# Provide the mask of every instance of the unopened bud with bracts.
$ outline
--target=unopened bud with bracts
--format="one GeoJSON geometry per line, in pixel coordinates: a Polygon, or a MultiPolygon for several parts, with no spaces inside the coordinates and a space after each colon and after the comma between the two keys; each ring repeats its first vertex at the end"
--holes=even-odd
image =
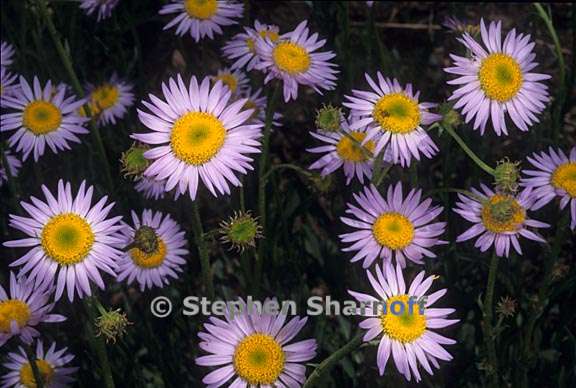
{"type": "Polygon", "coordinates": [[[144,153],[150,148],[148,146],[142,145],[133,144],[128,150],[123,153],[121,158],[122,170],[121,170],[125,177],[130,176],[139,177],[147,169],[150,164],[150,161],[144,157],[144,153]]]}
{"type": "Polygon", "coordinates": [[[449,127],[454,128],[460,125],[462,121],[461,116],[457,111],[453,109],[453,104],[449,103],[442,103],[439,108],[439,112],[442,116],[441,123],[443,127],[449,127]]]}
{"type": "Polygon", "coordinates": [[[519,166],[520,162],[512,162],[507,158],[506,158],[498,162],[494,172],[496,190],[504,194],[515,194],[518,189],[518,183],[520,176],[519,166]]]}
{"type": "Polygon", "coordinates": [[[327,132],[338,132],[341,128],[342,115],[341,108],[330,105],[325,105],[317,111],[315,122],[317,128],[322,131],[327,132]]]}

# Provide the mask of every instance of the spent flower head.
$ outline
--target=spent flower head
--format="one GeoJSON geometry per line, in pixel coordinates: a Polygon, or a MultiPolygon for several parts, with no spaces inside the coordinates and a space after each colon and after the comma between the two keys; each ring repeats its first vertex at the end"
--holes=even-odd
{"type": "Polygon", "coordinates": [[[234,215],[227,221],[223,221],[220,225],[221,241],[230,244],[231,248],[241,252],[248,247],[255,247],[256,239],[262,238],[262,228],[259,224],[257,219],[249,212],[234,212],[234,215]]]}
{"type": "Polygon", "coordinates": [[[335,107],[330,104],[324,105],[319,109],[317,110],[316,115],[315,124],[317,128],[325,132],[331,133],[332,132],[338,132],[341,128],[342,113],[340,107],[335,107]]]}
{"type": "Polygon", "coordinates": [[[145,145],[140,145],[134,142],[131,147],[126,151],[122,155],[121,159],[122,169],[121,171],[123,172],[125,177],[132,176],[137,177],[141,176],[150,164],[149,160],[145,158],[144,153],[150,148],[145,145]]]}
{"type": "Polygon", "coordinates": [[[498,162],[494,173],[495,181],[495,185],[498,192],[512,194],[516,193],[518,189],[520,176],[519,162],[511,162],[507,157],[502,160],[498,162]]]}
{"type": "Polygon", "coordinates": [[[98,337],[104,337],[107,343],[111,342],[115,344],[117,340],[125,335],[126,331],[126,327],[132,324],[127,318],[126,314],[119,309],[107,311],[103,307],[99,306],[100,316],[97,318],[95,323],[98,337]]]}
{"type": "Polygon", "coordinates": [[[496,309],[497,313],[505,318],[512,317],[514,316],[517,310],[517,302],[512,298],[508,296],[502,298],[501,299],[498,303],[496,309]]]}

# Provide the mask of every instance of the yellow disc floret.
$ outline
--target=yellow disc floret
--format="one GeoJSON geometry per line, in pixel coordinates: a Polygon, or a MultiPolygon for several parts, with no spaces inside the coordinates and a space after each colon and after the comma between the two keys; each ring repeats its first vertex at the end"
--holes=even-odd
{"type": "Polygon", "coordinates": [[[187,13],[190,17],[202,20],[210,19],[216,14],[218,7],[217,0],[184,0],[184,6],[187,13]]]}
{"type": "Polygon", "coordinates": [[[382,96],[376,103],[373,109],[373,117],[378,123],[383,131],[387,131],[396,134],[405,134],[414,131],[420,123],[420,110],[417,102],[403,93],[393,93],[382,96]]]}
{"type": "Polygon", "coordinates": [[[81,217],[73,213],[64,213],[53,217],[47,222],[42,231],[41,238],[41,244],[47,256],[61,265],[71,265],[76,264],[84,260],[91,250],[95,240],[95,236],[90,225],[81,217]]]}
{"type": "Polygon", "coordinates": [[[148,253],[145,252],[139,248],[133,248],[129,251],[132,259],[135,264],[140,267],[147,269],[155,268],[162,265],[166,257],[167,249],[165,242],[160,238],[158,239],[157,249],[152,252],[148,253]]]}
{"type": "Polygon", "coordinates": [[[380,215],[373,224],[372,231],[374,237],[379,244],[393,250],[403,249],[412,243],[415,234],[412,222],[405,216],[396,212],[387,212],[380,215]]]}
{"type": "Polygon", "coordinates": [[[92,91],[91,96],[90,107],[92,115],[98,115],[103,111],[112,107],[118,102],[119,98],[119,89],[115,85],[109,84],[105,84],[98,87],[92,91]]]}
{"type": "Polygon", "coordinates": [[[228,73],[223,73],[214,77],[214,81],[216,82],[219,80],[226,86],[227,86],[233,94],[236,90],[238,85],[238,80],[234,74],[228,73]]]}
{"type": "Polygon", "coordinates": [[[371,153],[373,153],[376,144],[371,140],[363,145],[357,143],[362,143],[367,134],[363,132],[354,131],[349,134],[356,142],[346,136],[342,136],[336,147],[337,153],[341,159],[351,162],[366,162],[369,158],[371,153]]]}
{"type": "MultiPolygon", "coordinates": [[[[22,365],[19,373],[20,379],[20,383],[23,387],[28,388],[37,388],[37,383],[34,377],[33,370],[29,362],[22,365]]],[[[53,366],[46,361],[42,359],[37,359],[35,362],[43,382],[44,386],[48,386],[51,382],[55,372],[53,366]]]]}
{"type": "Polygon", "coordinates": [[[62,120],[62,113],[55,105],[50,102],[38,100],[28,104],[24,110],[22,118],[23,126],[27,128],[36,135],[44,135],[56,130],[60,127],[62,120]]]}
{"type": "Polygon", "coordinates": [[[521,68],[517,61],[509,55],[497,53],[489,56],[482,60],[478,74],[481,88],[488,98],[501,102],[505,102],[515,97],[523,84],[523,80],[521,68]]]}
{"type": "Polygon", "coordinates": [[[521,226],[525,219],[525,209],[510,195],[496,194],[484,203],[481,213],[482,222],[485,228],[489,231],[495,233],[516,232],[521,226]]]}
{"type": "Polygon", "coordinates": [[[424,333],[426,329],[426,319],[425,315],[421,313],[419,306],[416,304],[409,305],[409,296],[404,294],[392,297],[386,300],[386,305],[387,309],[386,313],[380,315],[381,325],[385,335],[394,340],[404,343],[411,343],[420,338],[424,333]],[[395,307],[391,307],[394,302],[402,303],[403,307],[401,311],[395,307]],[[400,314],[397,312],[403,312],[400,314]]]}
{"type": "Polygon", "coordinates": [[[189,112],[178,119],[174,124],[171,135],[170,141],[171,147],[176,157],[185,162],[192,165],[202,165],[212,159],[220,150],[225,142],[226,134],[226,130],[221,121],[217,119],[214,115],[204,112],[189,112]]]}
{"type": "Polygon", "coordinates": [[[551,179],[551,183],[555,188],[565,190],[571,198],[576,198],[576,162],[566,162],[566,163],[559,165],[553,173],[551,179]]]}
{"type": "Polygon", "coordinates": [[[274,338],[267,334],[255,333],[244,338],[236,347],[233,358],[233,365],[236,373],[245,381],[251,385],[271,385],[275,383],[284,369],[286,358],[281,346],[274,338]]]}
{"type": "Polygon", "coordinates": [[[273,50],[273,59],[277,67],[281,70],[293,75],[299,74],[307,71],[310,67],[311,60],[309,54],[305,48],[295,43],[289,42],[281,42],[273,50]]]}
{"type": "Polygon", "coordinates": [[[11,333],[11,326],[12,322],[16,322],[18,329],[27,325],[31,315],[30,309],[26,303],[17,299],[7,299],[9,300],[0,301],[0,333],[11,333]]]}

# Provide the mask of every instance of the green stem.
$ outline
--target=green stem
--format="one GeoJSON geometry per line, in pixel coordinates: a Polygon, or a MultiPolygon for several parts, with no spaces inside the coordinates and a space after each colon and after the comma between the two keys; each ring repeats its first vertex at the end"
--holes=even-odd
{"type": "MultiPolygon", "coordinates": [[[[73,66],[72,61],[67,51],[59,38],[59,34],[53,22],[52,17],[48,9],[47,2],[46,0],[36,0],[39,8],[57,52],[68,75],[75,91],[79,98],[84,98],[84,92],[73,66]]],[[[101,161],[104,166],[104,173],[109,189],[111,190],[115,187],[113,183],[110,167],[101,135],[98,127],[94,124],[93,120],[90,120],[91,132],[93,134],[101,161]]],[[[88,117],[92,117],[89,105],[87,103],[84,107],[88,117]]]]}
{"type": "Polygon", "coordinates": [[[336,363],[360,346],[362,343],[363,332],[359,332],[357,335],[352,338],[349,342],[339,349],[326,359],[319,365],[316,368],[312,373],[302,388],[311,388],[315,386],[319,386],[321,379],[323,374],[329,371],[334,367],[336,363]]]}
{"type": "Polygon", "coordinates": [[[89,318],[85,323],[86,333],[92,350],[99,360],[101,371],[104,382],[104,386],[107,388],[115,388],[115,385],[109,360],[103,337],[96,336],[94,329],[94,325],[98,317],[98,307],[99,302],[95,296],[91,297],[88,297],[83,300],[86,312],[89,318]]]}
{"type": "Polygon", "coordinates": [[[312,173],[296,165],[290,164],[280,164],[272,166],[269,171],[265,174],[263,178],[266,184],[273,173],[279,170],[286,169],[294,170],[295,171],[301,174],[306,177],[308,177],[312,176],[312,173]]]}
{"type": "Polygon", "coordinates": [[[487,352],[489,367],[488,371],[490,384],[491,387],[498,388],[498,368],[496,352],[496,346],[493,328],[493,302],[495,285],[496,281],[499,258],[494,252],[491,259],[485,297],[483,305],[483,314],[484,320],[483,324],[484,340],[487,352]]]}
{"type": "Polygon", "coordinates": [[[37,361],[35,353],[31,345],[26,345],[25,349],[28,361],[31,367],[33,375],[36,388],[44,388],[44,381],[39,369],[36,361],[37,361]]]}
{"type": "Polygon", "coordinates": [[[195,240],[198,250],[201,266],[203,281],[207,296],[210,300],[214,300],[214,290],[213,279],[210,264],[209,254],[201,219],[198,207],[198,199],[192,202],[192,226],[195,240]]]}
{"type": "Polygon", "coordinates": [[[439,126],[451,135],[458,144],[463,150],[480,168],[486,172],[491,175],[495,175],[495,170],[488,165],[479,158],[467,145],[464,141],[454,130],[451,126],[439,126]]]}

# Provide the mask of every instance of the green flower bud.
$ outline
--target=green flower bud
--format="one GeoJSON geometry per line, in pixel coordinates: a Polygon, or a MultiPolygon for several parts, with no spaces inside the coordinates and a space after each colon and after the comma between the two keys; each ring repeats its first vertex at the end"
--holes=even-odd
{"type": "Polygon", "coordinates": [[[517,192],[518,186],[518,181],[520,177],[519,166],[519,162],[510,162],[508,158],[506,158],[498,162],[494,172],[495,180],[495,184],[498,191],[507,194],[513,194],[517,192]]]}
{"type": "Polygon", "coordinates": [[[122,170],[121,170],[124,174],[125,177],[130,176],[140,176],[147,169],[150,164],[150,161],[144,157],[144,153],[149,149],[147,146],[133,144],[128,150],[123,153],[121,158],[122,170]]]}
{"type": "Polygon", "coordinates": [[[340,108],[334,107],[331,105],[324,105],[321,109],[317,110],[316,118],[315,123],[318,128],[323,131],[328,132],[336,132],[340,130],[341,126],[342,113],[340,108]]]}

